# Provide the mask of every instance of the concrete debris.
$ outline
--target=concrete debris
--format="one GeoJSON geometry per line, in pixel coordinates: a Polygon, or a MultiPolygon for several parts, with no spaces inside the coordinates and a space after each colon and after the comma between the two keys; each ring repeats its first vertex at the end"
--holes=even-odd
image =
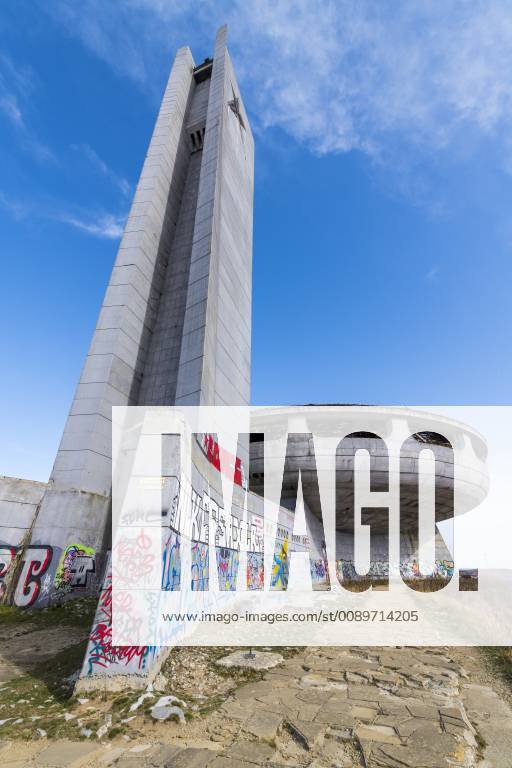
{"type": "Polygon", "coordinates": [[[154,698],[154,693],[147,691],[139,696],[139,698],[130,706],[129,711],[132,712],[136,711],[144,702],[147,698],[154,698]]]}
{"type": "MultiPolygon", "coordinates": [[[[158,702],[151,710],[151,716],[156,720],[167,720],[172,717],[176,717],[182,725],[186,723],[185,716],[183,711],[180,707],[173,705],[163,705],[158,702]]],[[[173,698],[175,697],[163,697],[163,699],[173,698]]]]}
{"type": "Polygon", "coordinates": [[[108,730],[112,727],[112,715],[108,713],[105,717],[105,721],[103,725],[98,729],[96,735],[98,739],[100,739],[107,734],[108,730]]]}

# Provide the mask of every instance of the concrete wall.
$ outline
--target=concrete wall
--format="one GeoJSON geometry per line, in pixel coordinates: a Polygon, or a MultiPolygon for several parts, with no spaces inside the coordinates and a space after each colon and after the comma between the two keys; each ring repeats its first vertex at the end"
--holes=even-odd
{"type": "MultiPolygon", "coordinates": [[[[4,476],[0,476],[0,519],[2,525],[0,529],[0,600],[5,595],[9,579],[17,563],[18,555],[29,539],[37,508],[47,487],[45,483],[4,476]]],[[[20,563],[21,571],[25,564],[20,563]]],[[[31,554],[27,552],[27,559],[31,554]]]]}
{"type": "Polygon", "coordinates": [[[22,543],[32,525],[35,513],[47,487],[46,483],[4,476],[0,476],[0,518],[2,522],[0,543],[16,546],[22,543]]]}
{"type": "MultiPolygon", "coordinates": [[[[139,405],[157,404],[248,404],[250,396],[251,297],[252,291],[252,231],[254,142],[226,46],[227,28],[222,26],[216,37],[211,78],[195,83],[192,77],[178,150],[184,180],[181,203],[177,210],[174,239],[170,247],[169,265],[162,281],[162,293],[142,375],[137,401],[139,405]],[[199,131],[204,136],[202,149],[198,150],[195,140],[191,153],[190,134],[199,131]]],[[[129,681],[137,686],[152,677],[163,657],[157,649],[134,649],[131,656],[111,657],[108,630],[109,574],[105,583],[92,636],[79,688],[94,686],[96,673],[129,681]],[[95,654],[110,656],[107,674],[104,665],[94,663],[95,654]]]]}
{"type": "Polygon", "coordinates": [[[227,30],[224,26],[217,32],[210,87],[191,258],[176,397],[176,404],[205,405],[248,404],[250,395],[250,363],[252,268],[252,218],[254,147],[253,139],[226,47],[227,30]],[[244,124],[244,129],[228,103],[237,97],[244,124]]]}

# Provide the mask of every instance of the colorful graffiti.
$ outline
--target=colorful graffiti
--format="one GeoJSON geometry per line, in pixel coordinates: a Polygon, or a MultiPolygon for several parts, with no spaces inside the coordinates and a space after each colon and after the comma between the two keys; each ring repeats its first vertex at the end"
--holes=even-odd
{"type": "Polygon", "coordinates": [[[286,590],[288,585],[289,573],[288,544],[288,538],[286,538],[280,543],[276,542],[276,550],[274,555],[270,588],[274,590],[286,590]]]}
{"type": "Polygon", "coordinates": [[[434,567],[432,574],[422,574],[417,559],[411,559],[401,563],[400,568],[400,572],[403,579],[417,579],[426,577],[440,578],[449,580],[453,577],[454,569],[454,562],[451,560],[435,560],[434,567]]]}
{"type": "Polygon", "coordinates": [[[181,543],[181,536],[176,532],[171,530],[165,544],[163,555],[162,589],[166,591],[173,591],[180,588],[181,566],[181,553],[180,549],[181,543]]]}
{"type": "MultiPolygon", "coordinates": [[[[347,560],[339,559],[336,564],[337,575],[340,581],[379,581],[388,579],[389,575],[389,565],[387,561],[381,560],[373,561],[367,574],[362,575],[358,573],[352,560],[347,560]]],[[[403,579],[410,580],[424,578],[417,559],[410,559],[401,563],[400,568],[400,573],[403,579]]],[[[454,562],[450,560],[436,560],[435,563],[432,577],[437,578],[451,579],[454,572],[454,562]]]]}
{"type": "Polygon", "coordinates": [[[51,563],[53,554],[53,548],[48,545],[32,545],[26,548],[22,555],[22,566],[20,575],[18,579],[14,596],[14,601],[17,606],[22,607],[29,607],[35,603],[41,591],[41,579],[48,569],[51,563]]]}
{"type": "Polygon", "coordinates": [[[41,592],[41,580],[50,567],[53,555],[53,548],[48,545],[31,545],[24,548],[8,546],[0,547],[0,596],[4,597],[6,592],[7,576],[15,565],[17,556],[21,552],[20,568],[13,599],[14,604],[19,607],[30,607],[35,603],[41,592]]]}
{"type": "Polygon", "coordinates": [[[89,576],[95,573],[95,551],[92,547],[88,547],[81,544],[69,544],[62,553],[55,575],[54,585],[57,592],[61,595],[67,594],[74,589],[86,589],[89,576]]]}
{"type": "MultiPolygon", "coordinates": [[[[285,538],[282,542],[276,542],[276,550],[274,556],[270,588],[274,590],[285,590],[288,588],[290,564],[288,545],[289,539],[285,538]]],[[[328,563],[326,557],[314,559],[310,558],[310,573],[313,590],[329,588],[330,582],[328,567],[328,563]]]]}
{"type": "Polygon", "coordinates": [[[237,577],[239,562],[239,551],[220,547],[216,547],[216,557],[219,586],[220,591],[231,591],[236,590],[237,577]]]}
{"type": "Polygon", "coordinates": [[[141,529],[137,535],[131,537],[127,536],[120,538],[115,544],[113,548],[113,562],[115,566],[115,571],[116,579],[126,587],[139,584],[141,576],[148,576],[152,573],[154,562],[154,556],[151,551],[151,541],[149,536],[141,529]]]}
{"type": "Polygon", "coordinates": [[[192,591],[207,591],[209,587],[209,550],[208,545],[201,542],[193,541],[191,548],[191,587],[192,591]]]}
{"type": "Polygon", "coordinates": [[[220,447],[215,435],[206,433],[202,435],[201,446],[209,462],[220,472],[221,470],[221,457],[222,459],[222,469],[226,474],[226,467],[228,468],[227,475],[230,479],[234,479],[234,483],[244,488],[247,488],[246,475],[240,458],[234,456],[224,449],[220,447]]]}
{"type": "MultiPolygon", "coordinates": [[[[163,555],[163,566],[162,589],[166,591],[176,590],[180,588],[181,557],[181,537],[176,532],[172,531],[167,540],[163,555]]],[[[209,550],[208,545],[202,542],[193,541],[191,545],[191,591],[208,591],[209,585],[209,550]]],[[[239,551],[227,548],[216,547],[216,560],[220,591],[230,591],[235,590],[239,564],[239,551]]],[[[257,552],[247,552],[247,589],[252,590],[264,589],[264,554],[257,552]]]]}
{"type": "Polygon", "coordinates": [[[259,552],[247,552],[247,590],[264,590],[264,554],[259,552]]]}
{"type": "MultiPolygon", "coordinates": [[[[104,588],[101,593],[93,627],[89,640],[84,667],[85,672],[89,676],[97,672],[114,673],[113,667],[121,666],[124,673],[140,673],[144,671],[157,652],[156,646],[138,646],[131,644],[116,646],[112,645],[112,579],[110,573],[106,580],[104,588]]],[[[125,628],[127,639],[134,634],[129,621],[130,595],[121,595],[120,599],[124,601],[122,608],[128,618],[125,628]]]]}
{"type": "Polygon", "coordinates": [[[336,562],[336,570],[339,581],[359,582],[386,581],[389,577],[389,565],[387,561],[381,560],[371,562],[368,572],[364,574],[360,574],[356,569],[354,561],[341,559],[336,562]]]}
{"type": "Polygon", "coordinates": [[[316,585],[330,585],[327,560],[322,558],[323,559],[310,560],[310,570],[313,587],[316,585]]]}
{"type": "Polygon", "coordinates": [[[435,565],[435,575],[442,578],[451,579],[454,573],[454,562],[451,560],[436,560],[435,565]]]}

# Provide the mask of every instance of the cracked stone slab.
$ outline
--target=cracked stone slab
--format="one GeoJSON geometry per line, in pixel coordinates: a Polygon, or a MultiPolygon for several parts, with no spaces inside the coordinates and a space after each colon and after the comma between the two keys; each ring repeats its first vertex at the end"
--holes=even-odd
{"type": "Polygon", "coordinates": [[[358,725],[355,731],[356,737],[361,741],[373,741],[390,744],[401,745],[401,741],[393,727],[384,725],[358,725]]]}
{"type": "Polygon", "coordinates": [[[278,730],[281,726],[283,720],[283,716],[278,714],[272,713],[257,712],[247,721],[246,726],[247,731],[252,734],[261,739],[265,739],[270,740],[275,738],[278,730]]]}
{"type": "Polygon", "coordinates": [[[183,750],[173,758],[172,768],[208,768],[218,755],[218,752],[212,750],[200,748],[194,748],[190,747],[183,750]]]}
{"type": "Polygon", "coordinates": [[[175,766],[176,764],[175,760],[179,754],[183,751],[182,748],[170,745],[162,744],[153,750],[147,759],[148,768],[162,768],[162,766],[175,766]]]}
{"type": "Polygon", "coordinates": [[[284,724],[295,739],[304,745],[305,749],[310,750],[317,746],[323,745],[326,727],[323,724],[310,722],[297,719],[286,719],[284,724]]]}
{"type": "Polygon", "coordinates": [[[258,765],[263,764],[271,758],[275,752],[274,748],[264,742],[259,742],[239,741],[232,744],[225,753],[225,756],[231,758],[258,765]]]}
{"type": "Polygon", "coordinates": [[[228,757],[220,756],[215,758],[213,762],[209,764],[209,768],[253,768],[254,764],[244,760],[242,760],[237,757],[228,757]]]}

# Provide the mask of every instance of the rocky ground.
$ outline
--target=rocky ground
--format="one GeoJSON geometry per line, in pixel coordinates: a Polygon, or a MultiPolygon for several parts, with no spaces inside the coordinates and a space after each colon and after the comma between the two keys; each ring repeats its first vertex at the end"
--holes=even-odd
{"type": "Polygon", "coordinates": [[[170,655],[156,688],[141,699],[140,692],[104,693],[77,698],[72,695],[74,675],[82,658],[88,611],[72,620],[60,613],[19,621],[0,622],[0,764],[6,768],[37,766],[49,768],[164,766],[171,768],[253,768],[257,766],[309,766],[315,768],[366,766],[370,768],[442,768],[446,766],[478,766],[482,768],[512,768],[512,715],[507,667],[501,654],[484,649],[438,648],[319,648],[279,649],[284,661],[267,672],[220,667],[217,662],[226,649],[176,649],[170,655]]]}

